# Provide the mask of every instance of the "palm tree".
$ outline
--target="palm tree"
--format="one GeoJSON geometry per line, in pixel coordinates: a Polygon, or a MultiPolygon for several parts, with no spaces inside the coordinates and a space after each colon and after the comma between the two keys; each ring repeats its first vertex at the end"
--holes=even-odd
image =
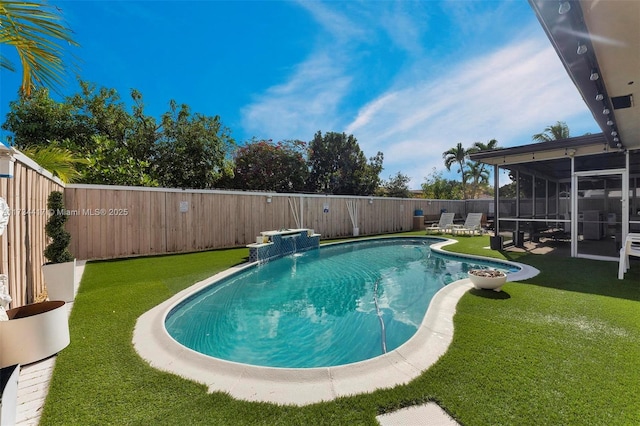
{"type": "Polygon", "coordinates": [[[469,151],[470,153],[475,152],[499,149],[498,142],[496,139],[490,139],[486,144],[481,142],[474,142],[473,146],[472,147],[469,151]]]}
{"type": "Polygon", "coordinates": [[[461,143],[458,143],[455,147],[451,148],[443,153],[443,157],[446,169],[449,171],[451,170],[451,166],[457,163],[459,167],[459,172],[461,175],[462,181],[462,185],[463,197],[466,197],[466,191],[465,187],[467,176],[464,168],[465,162],[468,156],[469,151],[463,147],[461,143]]]}
{"type": "Polygon", "coordinates": [[[468,169],[467,176],[471,181],[471,185],[472,189],[471,198],[476,198],[479,188],[481,184],[488,184],[490,175],[489,171],[485,169],[485,165],[478,162],[468,161],[467,164],[468,169]]]}
{"type": "MultiPolygon", "coordinates": [[[[468,150],[468,154],[484,151],[499,149],[498,142],[496,139],[490,139],[486,144],[481,142],[474,142],[473,146],[468,150]]],[[[481,162],[480,167],[479,174],[485,174],[485,170],[488,175],[490,173],[486,168],[486,164],[482,163],[481,162]]],[[[487,180],[488,182],[488,177],[487,180]]]]}
{"type": "MultiPolygon", "coordinates": [[[[0,0],[0,45],[14,46],[17,51],[22,67],[22,80],[20,91],[23,96],[30,96],[32,89],[37,86],[46,86],[55,88],[63,83],[63,76],[65,69],[62,59],[65,43],[74,46],[79,46],[72,38],[72,32],[65,24],[61,22],[60,9],[45,3],[30,1],[22,1],[0,0]]],[[[0,54],[0,67],[11,71],[15,71],[13,64],[5,57],[0,54]]]]}
{"type": "Polygon", "coordinates": [[[566,123],[561,121],[557,121],[555,125],[551,125],[545,128],[544,132],[533,135],[532,140],[535,142],[545,142],[549,141],[565,139],[570,137],[570,132],[568,127],[566,123]]]}
{"type": "Polygon", "coordinates": [[[54,142],[52,144],[44,146],[29,146],[22,150],[22,153],[34,160],[39,166],[49,171],[65,183],[70,183],[75,181],[81,177],[80,173],[77,169],[77,165],[88,164],[87,160],[77,156],[67,149],[59,146],[54,142]]]}

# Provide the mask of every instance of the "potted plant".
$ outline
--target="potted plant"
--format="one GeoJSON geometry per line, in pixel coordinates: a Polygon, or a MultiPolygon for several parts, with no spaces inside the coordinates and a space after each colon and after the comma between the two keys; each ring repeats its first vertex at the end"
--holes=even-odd
{"type": "Polygon", "coordinates": [[[4,274],[0,274],[0,317],[0,369],[7,369],[16,364],[28,364],[48,357],[60,351],[70,343],[70,337],[68,325],[68,313],[64,301],[49,301],[27,305],[5,310],[12,301],[11,297],[8,293],[8,277],[4,274]]]}
{"type": "Polygon", "coordinates": [[[48,198],[48,207],[50,216],[45,227],[46,234],[51,240],[50,244],[44,249],[44,256],[49,262],[43,266],[43,274],[48,296],[50,300],[61,300],[67,302],[73,302],[75,293],[75,259],[68,249],[70,241],[70,233],[66,231],[65,224],[68,219],[65,208],[62,191],[52,191],[48,198]]]}
{"type": "Polygon", "coordinates": [[[68,325],[68,311],[65,302],[57,300],[30,304],[7,310],[8,321],[0,321],[0,364],[2,368],[16,364],[29,364],[51,356],[68,346],[70,342],[70,335],[68,325]]]}
{"type": "Polygon", "coordinates": [[[499,292],[506,281],[507,276],[504,272],[493,269],[470,269],[468,273],[469,278],[476,289],[490,289],[499,292]]]}

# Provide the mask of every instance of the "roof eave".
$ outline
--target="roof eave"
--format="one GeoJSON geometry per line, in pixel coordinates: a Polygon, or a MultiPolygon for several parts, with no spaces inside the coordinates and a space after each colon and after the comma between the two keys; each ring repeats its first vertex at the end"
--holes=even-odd
{"type": "Polygon", "coordinates": [[[558,14],[559,3],[546,0],[528,0],[546,34],[557,53],[563,65],[603,133],[610,147],[615,148],[623,148],[623,143],[618,135],[613,136],[612,131],[617,132],[616,119],[603,79],[591,80],[592,70],[601,73],[588,30],[585,24],[582,10],[579,0],[570,0],[571,10],[565,14],[558,14]],[[587,52],[583,54],[577,54],[578,42],[584,43],[587,48],[587,52]],[[598,94],[604,95],[602,100],[595,99],[598,94]],[[609,111],[608,115],[604,113],[605,109],[609,111]]]}

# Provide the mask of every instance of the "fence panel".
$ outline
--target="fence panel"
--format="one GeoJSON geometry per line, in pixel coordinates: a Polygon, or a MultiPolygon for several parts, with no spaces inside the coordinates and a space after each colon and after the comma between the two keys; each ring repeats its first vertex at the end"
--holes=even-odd
{"type": "Polygon", "coordinates": [[[0,197],[4,198],[10,210],[10,215],[7,227],[0,238],[0,273],[8,275],[9,293],[13,299],[10,307],[17,307],[33,302],[35,298],[44,291],[44,285],[41,266],[46,262],[43,252],[47,244],[47,238],[45,232],[45,226],[49,216],[47,210],[47,200],[50,193],[56,190],[62,191],[63,187],[60,181],[53,178],[47,171],[43,172],[37,164],[25,156],[19,153],[14,153],[14,171],[13,178],[0,178],[0,197]]]}
{"type": "Polygon", "coordinates": [[[412,230],[414,210],[423,210],[426,217],[438,218],[443,209],[456,213],[462,220],[466,214],[465,201],[460,201],[338,196],[310,194],[283,194],[233,191],[183,190],[159,188],[142,188],[90,185],[68,185],[65,190],[65,201],[71,213],[67,228],[72,234],[71,252],[79,259],[103,259],[154,254],[187,252],[210,249],[235,247],[253,243],[261,231],[301,227],[314,229],[325,239],[353,236],[353,225],[347,206],[349,202],[355,202],[357,209],[357,225],[360,235],[372,235],[412,230]]]}

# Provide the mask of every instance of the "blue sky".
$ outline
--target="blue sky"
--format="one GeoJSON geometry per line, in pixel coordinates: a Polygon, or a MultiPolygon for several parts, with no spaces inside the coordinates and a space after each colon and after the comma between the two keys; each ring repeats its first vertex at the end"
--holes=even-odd
{"type": "MultiPolygon", "coordinates": [[[[460,142],[466,147],[495,138],[503,148],[530,143],[532,135],[557,121],[566,121],[573,136],[599,130],[526,1],[312,1],[49,1],[60,8],[81,47],[71,49],[80,78],[116,90],[128,105],[131,87],[143,93],[147,114],[158,117],[167,110],[170,99],[190,105],[192,112],[219,116],[239,144],[253,137],[276,140],[295,139],[310,141],[317,130],[352,133],[367,157],[384,152],[384,170],[380,176],[385,180],[399,171],[411,178],[410,188],[418,188],[434,167],[444,171],[442,153],[460,142]]],[[[3,123],[10,101],[16,98],[20,75],[2,69],[0,76],[0,118],[3,123]]],[[[75,76],[71,74],[62,94],[69,95],[76,92],[75,76]]],[[[4,46],[2,54],[15,58],[4,46]]]]}

